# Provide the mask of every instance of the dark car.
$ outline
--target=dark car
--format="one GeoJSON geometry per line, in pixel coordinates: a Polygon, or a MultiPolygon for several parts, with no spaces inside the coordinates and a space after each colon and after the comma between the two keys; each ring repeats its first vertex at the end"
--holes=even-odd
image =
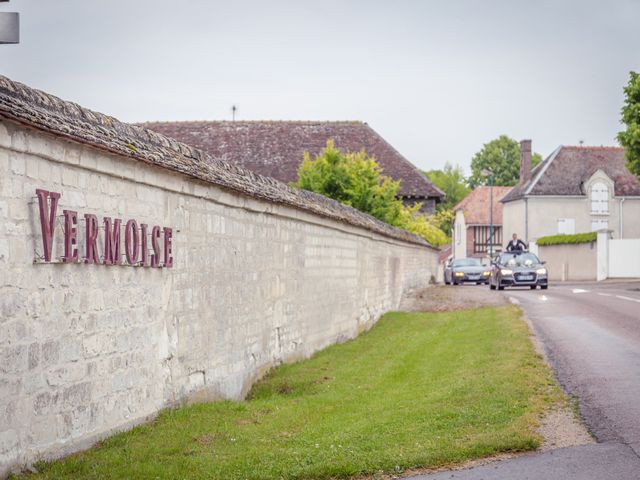
{"type": "Polygon", "coordinates": [[[465,258],[463,259],[456,259],[449,262],[446,266],[444,272],[444,280],[447,285],[451,284],[456,285],[468,282],[477,283],[475,284],[487,283],[490,276],[490,271],[488,267],[482,264],[480,260],[476,258],[465,258]]]}
{"type": "Polygon", "coordinates": [[[539,286],[542,289],[548,289],[548,273],[542,261],[533,253],[517,251],[519,252],[504,252],[496,256],[493,260],[491,267],[491,274],[489,284],[491,289],[497,289],[502,290],[506,287],[529,286],[532,290],[539,286]]]}

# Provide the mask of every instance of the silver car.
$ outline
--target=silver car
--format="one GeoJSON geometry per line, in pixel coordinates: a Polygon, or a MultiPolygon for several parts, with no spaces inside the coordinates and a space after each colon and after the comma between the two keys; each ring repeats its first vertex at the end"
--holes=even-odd
{"type": "Polygon", "coordinates": [[[464,258],[462,259],[454,259],[447,264],[444,271],[444,281],[447,285],[451,284],[456,285],[465,283],[488,284],[491,273],[489,268],[481,263],[480,259],[474,258],[464,258]]]}

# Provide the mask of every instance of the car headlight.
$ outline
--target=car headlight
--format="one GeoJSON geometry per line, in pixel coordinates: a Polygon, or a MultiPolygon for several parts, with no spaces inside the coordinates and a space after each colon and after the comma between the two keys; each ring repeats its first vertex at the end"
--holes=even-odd
{"type": "Polygon", "coordinates": [[[455,272],[455,274],[453,274],[457,277],[463,277],[464,275],[464,273],[462,272],[455,272]]]}
{"type": "Polygon", "coordinates": [[[546,275],[547,273],[547,272],[546,268],[541,268],[536,271],[536,273],[539,275],[546,275]]]}
{"type": "Polygon", "coordinates": [[[513,273],[514,272],[510,269],[501,269],[500,271],[502,275],[512,275],[513,273]]]}
{"type": "Polygon", "coordinates": [[[483,276],[490,276],[491,272],[489,271],[484,271],[483,274],[483,276]]]}

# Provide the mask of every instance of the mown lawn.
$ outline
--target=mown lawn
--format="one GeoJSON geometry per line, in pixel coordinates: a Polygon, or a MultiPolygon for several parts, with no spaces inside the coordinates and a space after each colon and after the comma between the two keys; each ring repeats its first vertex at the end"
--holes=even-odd
{"type": "Polygon", "coordinates": [[[247,401],[208,403],[163,411],[155,422],[109,438],[93,449],[56,462],[36,464],[40,474],[27,477],[58,479],[327,479],[447,464],[509,451],[522,451],[536,448],[540,440],[534,431],[539,414],[562,397],[543,361],[535,354],[519,309],[513,306],[447,313],[389,313],[373,329],[353,341],[325,349],[307,361],[279,367],[254,387],[247,401]]]}

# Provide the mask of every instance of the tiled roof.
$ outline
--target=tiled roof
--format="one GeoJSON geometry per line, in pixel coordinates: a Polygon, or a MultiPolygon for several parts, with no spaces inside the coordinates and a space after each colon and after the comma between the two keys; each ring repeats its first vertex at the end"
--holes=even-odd
{"type": "Polygon", "coordinates": [[[640,183],[637,178],[628,171],[625,166],[624,149],[617,147],[561,146],[533,170],[531,180],[527,183],[517,185],[502,201],[507,202],[519,199],[526,195],[561,195],[579,196],[586,195],[583,184],[598,170],[602,170],[612,179],[616,196],[640,196],[640,183]]]}
{"type": "Polygon", "coordinates": [[[452,245],[453,244],[449,243],[445,245],[440,247],[440,250],[438,254],[438,259],[439,263],[442,263],[446,261],[452,254],[452,245]]]}
{"type": "Polygon", "coordinates": [[[436,187],[411,163],[365,123],[356,121],[329,122],[325,121],[188,121],[184,122],[149,122],[141,125],[205,151],[214,157],[240,166],[287,183],[297,181],[297,170],[307,150],[312,156],[321,152],[329,139],[333,139],[336,147],[345,152],[357,152],[364,149],[368,155],[375,157],[384,174],[401,181],[400,195],[405,196],[442,199],[445,195],[436,187]]]}
{"type": "MultiPolygon", "coordinates": [[[[491,187],[487,186],[479,186],[471,192],[459,203],[454,207],[454,211],[463,210],[465,221],[467,225],[490,225],[490,220],[491,187]]],[[[504,196],[508,194],[512,187],[498,186],[493,186],[493,223],[496,225],[502,225],[502,216],[503,206],[500,201],[504,196]]]]}
{"type": "Polygon", "coordinates": [[[235,165],[229,164],[193,147],[178,142],[161,134],[119,121],[115,118],[98,113],[0,76],[0,121],[12,120],[50,134],[159,167],[165,168],[239,194],[280,204],[319,215],[369,230],[393,238],[428,247],[428,242],[415,235],[393,227],[359,211],[320,195],[302,190],[294,189],[274,179],[262,176],[235,165]]]}

